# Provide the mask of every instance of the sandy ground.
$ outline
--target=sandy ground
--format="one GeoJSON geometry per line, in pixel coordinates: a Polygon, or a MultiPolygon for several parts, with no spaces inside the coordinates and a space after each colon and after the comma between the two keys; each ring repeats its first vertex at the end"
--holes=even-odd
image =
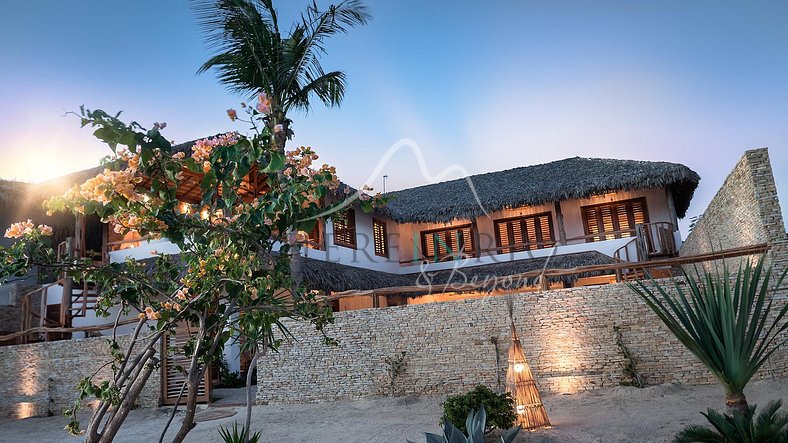
{"type": "MultiPolygon", "coordinates": [[[[724,392],[717,386],[660,385],[642,389],[621,387],[573,395],[545,395],[544,402],[554,427],[550,429],[521,434],[517,442],[667,442],[680,429],[691,423],[703,423],[703,417],[698,413],[710,406],[722,409],[724,392]]],[[[299,405],[268,405],[254,407],[252,422],[255,429],[262,429],[264,442],[403,442],[407,439],[424,442],[423,432],[439,432],[438,420],[441,414],[442,397],[398,397],[299,405]]],[[[9,443],[60,442],[79,442],[79,438],[67,436],[62,430],[65,421],[61,416],[20,420],[0,419],[0,442],[9,443]]],[[[169,410],[161,408],[134,410],[115,441],[119,443],[156,442],[169,410]]],[[[235,420],[243,421],[243,408],[234,406],[242,397],[230,395],[208,409],[216,416],[236,412],[234,416],[199,423],[187,438],[188,442],[220,442],[216,429],[221,425],[231,425],[235,420]]],[[[746,392],[751,403],[764,404],[769,400],[779,398],[788,399],[788,380],[752,382],[746,392]]]]}

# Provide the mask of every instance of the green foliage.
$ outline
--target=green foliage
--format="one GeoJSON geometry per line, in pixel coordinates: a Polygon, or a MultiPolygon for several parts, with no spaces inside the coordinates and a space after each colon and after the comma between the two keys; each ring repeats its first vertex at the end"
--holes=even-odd
{"type": "Polygon", "coordinates": [[[722,272],[709,272],[686,275],[686,286],[679,281],[674,282],[677,295],[671,295],[654,280],[650,286],[640,282],[630,286],[651,308],[679,340],[710,369],[724,387],[729,398],[743,398],[743,391],[747,383],[768,358],[786,341],[779,336],[788,328],[786,320],[788,304],[774,312],[772,308],[774,293],[769,289],[772,283],[776,289],[783,283],[785,272],[773,282],[771,268],[764,270],[764,256],[753,266],[748,260],[733,277],[725,264],[722,272]]]}
{"type": "Polygon", "coordinates": [[[405,351],[401,351],[400,353],[385,357],[384,362],[387,368],[387,373],[389,380],[389,395],[394,395],[395,391],[395,385],[397,380],[405,371],[407,366],[406,353],[405,351]]]}
{"type": "Polygon", "coordinates": [[[624,379],[619,383],[623,386],[634,386],[639,388],[643,388],[644,384],[637,367],[637,361],[623,341],[623,334],[620,327],[614,326],[614,332],[616,335],[616,342],[624,359],[622,366],[623,366],[624,379]]]}
{"type": "Polygon", "coordinates": [[[310,97],[315,97],[328,106],[337,106],[342,102],[346,85],[345,73],[338,71],[325,72],[320,63],[319,57],[326,51],[324,45],[327,38],[339,33],[346,33],[351,27],[366,24],[370,19],[366,6],[359,0],[348,0],[329,6],[324,10],[319,10],[316,3],[309,5],[299,20],[292,25],[288,36],[280,31],[277,13],[272,1],[228,0],[194,0],[193,4],[205,33],[207,43],[219,52],[203,64],[199,73],[215,69],[220,81],[234,92],[250,94],[264,93],[271,96],[274,114],[279,114],[277,123],[286,123],[283,116],[291,109],[308,111],[310,107],[310,97]]]}
{"type": "Polygon", "coordinates": [[[755,417],[756,406],[750,406],[744,412],[736,410],[731,414],[721,414],[710,408],[704,415],[710,424],[711,428],[695,425],[686,428],[676,435],[675,443],[696,443],[709,442],[732,443],[783,443],[788,442],[788,414],[780,411],[782,400],[777,400],[770,403],[755,417]]]}
{"type": "MultiPolygon", "coordinates": [[[[247,435],[249,431],[242,426],[239,431],[238,423],[236,421],[233,425],[232,429],[226,428],[222,426],[219,429],[220,435],[224,443],[247,443],[247,435]]],[[[248,437],[248,443],[258,443],[260,439],[262,431],[259,431],[248,437]]]]}
{"type": "Polygon", "coordinates": [[[216,387],[223,388],[237,388],[244,387],[246,382],[240,377],[240,373],[237,371],[230,372],[226,359],[222,356],[217,359],[218,373],[218,377],[219,381],[216,387]]]}
{"type": "MultiPolygon", "coordinates": [[[[485,435],[487,414],[483,405],[477,410],[472,410],[468,413],[463,427],[467,429],[467,436],[462,431],[449,422],[443,424],[444,431],[442,435],[438,434],[426,433],[426,443],[485,443],[486,439],[485,435]]],[[[500,439],[502,443],[511,443],[520,432],[520,428],[516,427],[505,432],[500,439]]]]}
{"type": "Polygon", "coordinates": [[[483,385],[479,385],[466,394],[448,397],[444,403],[444,413],[440,421],[445,425],[450,424],[463,432],[470,431],[466,426],[468,415],[480,409],[485,412],[485,424],[487,417],[487,411],[489,411],[489,426],[485,431],[493,429],[508,429],[513,425],[516,419],[516,414],[514,410],[514,401],[510,393],[499,394],[483,385]]]}
{"type": "MultiPolygon", "coordinates": [[[[0,247],[0,279],[26,275],[34,268],[56,269],[99,290],[96,313],[105,316],[119,306],[121,314],[139,316],[138,328],[147,327],[151,332],[138,335],[151,343],[173,332],[179,323],[192,327],[192,339],[178,349],[206,367],[218,359],[225,344],[235,337],[246,337],[246,342],[276,350],[290,334],[282,322],[285,317],[310,321],[319,332],[334,321],[331,307],[301,285],[296,285],[290,271],[290,253],[300,242],[297,232],[313,225],[317,219],[330,217],[337,206],[348,203],[337,198],[327,205],[325,197],[342,192],[333,166],[312,167],[318,156],[310,147],[281,153],[269,127],[256,127],[267,116],[251,111],[252,136],[230,133],[197,142],[191,152],[173,152],[173,147],[161,133],[164,123],[147,130],[135,122],[128,124],[101,110],[80,108],[81,125],[94,128],[94,135],[109,145],[113,155],[104,163],[105,171],[45,203],[48,211],[98,216],[122,235],[132,230],[154,238],[165,237],[180,248],[178,257],[150,251],[155,265],[128,260],[124,263],[98,263],[71,257],[57,257],[50,243],[51,228],[28,221],[12,224],[5,236],[20,239],[10,247],[0,247]],[[179,200],[184,187],[196,193],[190,203],[179,200]],[[248,192],[247,186],[254,179],[255,191],[248,192]]],[[[110,340],[112,360],[107,363],[115,376],[113,380],[96,385],[89,379],[79,387],[79,399],[71,410],[69,431],[80,432],[76,414],[86,396],[94,397],[106,404],[116,405],[133,380],[127,376],[141,373],[130,366],[152,364],[137,356],[144,352],[139,346],[134,354],[126,355],[110,340]]],[[[369,210],[380,198],[356,194],[363,202],[362,209],[369,210]]],[[[189,365],[183,373],[201,371],[200,365],[189,365]]]]}

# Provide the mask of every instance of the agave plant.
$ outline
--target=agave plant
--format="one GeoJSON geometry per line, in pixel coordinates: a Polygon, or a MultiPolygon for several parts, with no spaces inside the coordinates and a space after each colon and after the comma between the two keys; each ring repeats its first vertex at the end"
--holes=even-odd
{"type": "MultiPolygon", "coordinates": [[[[483,405],[478,411],[470,411],[466,419],[466,428],[468,432],[467,436],[448,421],[444,422],[443,434],[426,433],[426,443],[485,443],[486,440],[484,432],[486,424],[486,412],[483,405]]],[[[501,438],[501,443],[511,443],[518,434],[521,428],[517,427],[507,431],[501,438]]],[[[411,440],[407,443],[413,443],[411,440]]]]}
{"type": "Polygon", "coordinates": [[[675,443],[726,442],[768,443],[783,443],[788,442],[788,414],[779,411],[782,404],[781,400],[771,402],[755,417],[756,406],[750,406],[744,412],[734,411],[732,415],[719,413],[711,409],[704,415],[712,426],[711,428],[694,425],[686,428],[675,437],[675,443]]]}
{"type": "Polygon", "coordinates": [[[237,421],[233,425],[232,429],[223,427],[223,426],[218,429],[223,442],[226,443],[258,443],[261,436],[261,430],[253,434],[249,435],[249,430],[242,426],[239,430],[237,421]]]}
{"type": "MultiPolygon", "coordinates": [[[[786,320],[787,305],[773,312],[774,292],[769,290],[772,279],[772,268],[764,269],[764,256],[754,266],[748,260],[733,277],[725,264],[721,272],[697,272],[693,275],[686,275],[686,287],[679,281],[674,281],[677,296],[671,295],[655,280],[649,286],[641,282],[629,286],[639,294],[678,339],[710,369],[725,389],[727,408],[743,413],[749,410],[743,388],[764,363],[786,340],[780,336],[788,327],[786,320]]],[[[773,288],[779,288],[786,274],[784,272],[776,281],[773,288]]]]}

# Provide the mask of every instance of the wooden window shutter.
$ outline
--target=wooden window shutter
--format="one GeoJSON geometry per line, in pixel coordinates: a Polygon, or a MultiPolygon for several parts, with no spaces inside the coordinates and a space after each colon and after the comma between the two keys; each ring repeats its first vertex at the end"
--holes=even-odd
{"type": "Polygon", "coordinates": [[[551,213],[540,214],[500,220],[495,220],[497,245],[500,253],[518,252],[529,250],[540,249],[553,246],[555,243],[551,213]]]}
{"type": "Polygon", "coordinates": [[[648,223],[648,216],[645,198],[639,198],[616,202],[582,207],[581,210],[588,242],[608,240],[614,238],[625,238],[634,236],[635,227],[639,224],[648,223]]]}
{"type": "Polygon", "coordinates": [[[388,257],[388,241],[385,223],[376,219],[373,219],[373,234],[374,250],[376,255],[384,257],[388,257]]]}
{"type": "Polygon", "coordinates": [[[472,225],[465,225],[433,230],[423,231],[421,233],[422,253],[424,257],[434,261],[440,261],[466,255],[475,255],[475,248],[473,238],[473,230],[472,225]]]}
{"type": "Polygon", "coordinates": [[[315,225],[311,232],[308,234],[308,238],[309,242],[315,244],[309,247],[315,247],[318,249],[323,249],[324,245],[323,244],[322,232],[321,227],[321,222],[319,219],[315,224],[315,225]]]}
{"type": "MultiPolygon", "coordinates": [[[[161,370],[162,381],[161,385],[162,393],[162,403],[166,405],[174,405],[178,399],[181,388],[187,376],[182,370],[188,370],[192,356],[183,354],[181,349],[192,337],[190,328],[183,324],[179,324],[174,333],[165,335],[162,341],[161,350],[162,359],[161,370]]],[[[203,378],[198,382],[197,397],[197,403],[209,403],[211,398],[210,367],[205,372],[203,378]]]]}
{"type": "Polygon", "coordinates": [[[356,237],[355,214],[354,209],[349,209],[340,213],[333,219],[333,230],[334,244],[352,248],[356,248],[356,237]]]}

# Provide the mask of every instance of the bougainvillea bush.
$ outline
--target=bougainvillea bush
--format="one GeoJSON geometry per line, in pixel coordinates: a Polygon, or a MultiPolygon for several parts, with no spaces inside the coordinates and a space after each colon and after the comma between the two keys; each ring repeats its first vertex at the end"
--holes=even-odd
{"type": "Polygon", "coordinates": [[[287,332],[281,321],[284,317],[308,320],[320,331],[333,320],[330,308],[304,287],[299,276],[292,273],[290,263],[316,222],[352,202],[367,212],[384,200],[346,187],[338,181],[334,167],[326,165],[316,167],[317,154],[307,146],[286,152],[275,141],[279,127],[266,125],[269,102],[262,94],[256,106],[243,106],[244,119],[234,110],[227,112],[232,120],[250,124],[250,135],[233,132],[197,141],[188,151],[176,151],[162,133],[165,125],[156,122],[150,130],[100,110],[80,109],[81,125],[94,128],[94,135],[108,145],[112,154],[105,160],[103,172],[44,204],[48,211],[96,215],[122,235],[133,230],[143,236],[168,239],[181,249],[176,257],[151,252],[152,262],[98,263],[73,257],[57,258],[47,240],[48,227],[22,223],[11,227],[6,235],[20,239],[12,247],[0,250],[3,276],[22,275],[34,267],[60,269],[75,279],[95,283],[100,290],[97,313],[106,315],[120,306],[119,318],[138,316],[131,347],[122,350],[113,334],[110,340],[112,379],[99,382],[89,378],[80,383],[77,404],[67,413],[72,417],[67,429],[73,433],[85,433],[87,442],[111,441],[162,358],[155,353],[163,336],[173,334],[177,325],[190,325],[192,337],[181,351],[192,357],[189,366],[182,369],[186,377],[179,402],[186,410],[173,441],[180,442],[193,427],[198,387],[205,367],[219,358],[224,344],[241,334],[252,352],[278,347],[287,332]],[[99,401],[89,424],[83,429],[75,415],[81,404],[91,398],[99,401]],[[196,189],[186,196],[183,189],[196,189]]]}

